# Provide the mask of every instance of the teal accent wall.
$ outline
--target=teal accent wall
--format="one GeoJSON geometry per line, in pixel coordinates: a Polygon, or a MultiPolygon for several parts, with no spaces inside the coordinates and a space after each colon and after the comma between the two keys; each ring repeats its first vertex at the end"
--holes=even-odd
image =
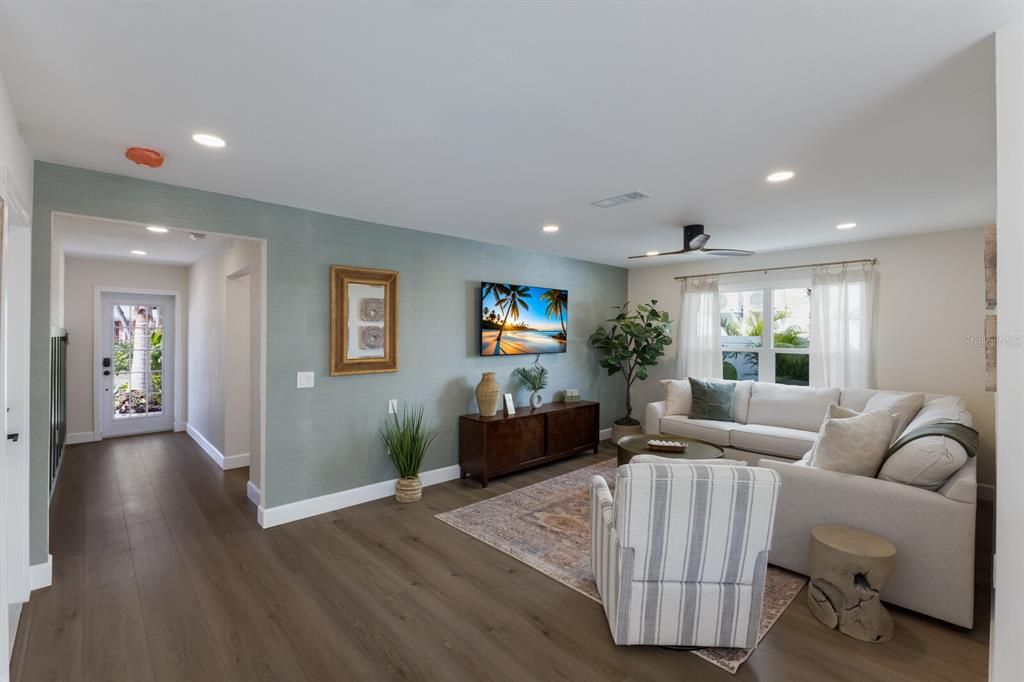
{"type": "Polygon", "coordinates": [[[32,563],[46,561],[47,540],[48,340],[49,330],[51,215],[54,211],[267,239],[267,408],[264,506],[272,507],[393,478],[395,474],[375,433],[390,398],[422,402],[442,430],[422,467],[426,470],[457,464],[457,415],[475,411],[473,391],[483,371],[493,371],[508,392],[512,368],[532,362],[532,356],[480,358],[478,325],[479,281],[490,280],[568,289],[570,305],[569,343],[567,353],[540,356],[553,375],[546,400],[559,388],[579,387],[583,398],[600,400],[602,428],[624,414],[625,403],[621,377],[606,377],[585,339],[626,297],[626,269],[536,253],[109,174],[38,162],[35,168],[33,251],[32,373],[39,378],[32,390],[32,563]],[[400,276],[399,369],[398,373],[343,377],[329,377],[329,266],[335,264],[398,270],[400,276]],[[315,370],[315,389],[295,389],[296,371],[315,370]]]}

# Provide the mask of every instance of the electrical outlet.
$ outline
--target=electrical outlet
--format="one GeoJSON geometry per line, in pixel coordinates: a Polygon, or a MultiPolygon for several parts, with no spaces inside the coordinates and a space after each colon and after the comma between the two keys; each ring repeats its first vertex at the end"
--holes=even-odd
{"type": "Polygon", "coordinates": [[[397,399],[388,399],[388,414],[397,414],[398,401],[397,399]]]}
{"type": "Polygon", "coordinates": [[[314,387],[315,379],[315,373],[311,371],[301,371],[297,373],[297,379],[296,388],[309,388],[314,387]]]}

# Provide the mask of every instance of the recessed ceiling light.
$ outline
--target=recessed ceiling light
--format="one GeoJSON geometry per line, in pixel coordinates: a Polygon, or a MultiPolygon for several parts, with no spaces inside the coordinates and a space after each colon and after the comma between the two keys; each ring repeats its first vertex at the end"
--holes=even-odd
{"type": "Polygon", "coordinates": [[[558,225],[551,224],[543,226],[542,230],[545,232],[552,233],[556,232],[560,229],[558,225]]]}
{"type": "Polygon", "coordinates": [[[795,177],[795,173],[793,171],[785,170],[774,172],[766,176],[765,180],[770,183],[778,183],[787,181],[795,177]]]}
{"type": "Polygon", "coordinates": [[[844,230],[849,229],[855,228],[858,224],[854,222],[847,222],[845,223],[841,223],[836,225],[836,229],[844,230]]]}
{"type": "Polygon", "coordinates": [[[143,250],[132,250],[129,252],[133,255],[139,256],[143,256],[147,255],[147,252],[143,250]]]}
{"type": "Polygon", "coordinates": [[[167,228],[160,226],[153,225],[149,225],[145,229],[151,232],[161,234],[169,232],[167,228]]]}
{"type": "Polygon", "coordinates": [[[192,136],[192,138],[195,142],[202,145],[215,148],[221,148],[226,146],[226,142],[222,138],[206,133],[197,133],[192,136]]]}
{"type": "Polygon", "coordinates": [[[648,256],[656,256],[660,255],[660,251],[647,251],[645,255],[648,256]]]}

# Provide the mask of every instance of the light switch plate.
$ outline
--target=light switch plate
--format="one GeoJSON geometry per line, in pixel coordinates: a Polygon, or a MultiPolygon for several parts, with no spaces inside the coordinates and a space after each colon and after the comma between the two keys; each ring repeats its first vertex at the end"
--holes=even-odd
{"type": "Polygon", "coordinates": [[[398,399],[388,399],[388,414],[397,414],[398,399]]]}
{"type": "Polygon", "coordinates": [[[315,379],[315,373],[311,371],[301,371],[297,373],[297,382],[296,384],[297,388],[309,388],[314,387],[315,379]]]}

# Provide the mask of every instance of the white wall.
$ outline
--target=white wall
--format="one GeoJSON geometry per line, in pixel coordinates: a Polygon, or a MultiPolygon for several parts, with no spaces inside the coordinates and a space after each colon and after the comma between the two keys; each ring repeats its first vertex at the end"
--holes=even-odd
{"type": "Polygon", "coordinates": [[[1024,584],[1021,579],[1024,574],[1024,497],[1021,493],[1024,482],[1024,421],[1024,346],[1024,198],[1021,191],[1024,186],[1024,17],[1018,16],[1014,24],[996,33],[997,119],[997,214],[999,259],[998,278],[998,383],[996,425],[996,465],[998,472],[996,495],[996,530],[993,609],[990,645],[990,679],[1000,682],[1024,680],[1024,608],[1024,584]]]}
{"type": "Polygon", "coordinates": [[[256,369],[261,356],[260,335],[262,312],[262,296],[261,243],[253,240],[235,239],[228,245],[194,264],[189,271],[190,308],[189,313],[189,425],[226,457],[244,454],[229,448],[248,447],[251,480],[260,487],[260,437],[262,428],[259,417],[259,401],[251,387],[259,386],[256,369]],[[244,273],[249,275],[231,284],[240,286],[243,280],[252,285],[248,297],[249,313],[249,329],[235,329],[236,318],[228,314],[228,280],[244,273]],[[246,372],[234,362],[226,363],[225,358],[231,353],[238,338],[243,334],[248,335],[250,361],[246,372]],[[250,436],[246,439],[237,437],[237,429],[242,419],[249,419],[250,436]],[[224,408],[228,400],[236,400],[247,395],[245,403],[233,402],[230,413],[224,408]],[[248,414],[243,417],[238,415],[242,407],[248,407],[248,414]],[[231,423],[231,439],[227,439],[229,419],[231,423]]]}
{"type": "Polygon", "coordinates": [[[0,169],[6,169],[10,174],[10,178],[16,189],[18,195],[16,199],[26,213],[31,213],[33,194],[33,168],[34,162],[30,153],[20,134],[13,108],[2,74],[0,74],[0,169]]]}
{"type": "MultiPolygon", "coordinates": [[[[65,263],[64,324],[69,334],[68,359],[68,435],[75,440],[87,440],[94,430],[94,383],[95,375],[94,336],[94,296],[96,286],[182,292],[179,301],[183,329],[178,329],[176,343],[183,344],[188,337],[188,305],[189,272],[187,267],[148,264],[142,261],[114,261],[73,257],[67,257],[65,263]]],[[[187,413],[187,371],[175,371],[186,385],[175,386],[176,406],[175,422],[183,422],[187,413]]],[[[181,370],[187,370],[187,352],[181,354],[185,365],[181,370]]]]}
{"type": "MultiPolygon", "coordinates": [[[[873,375],[876,388],[962,395],[975,418],[975,425],[980,432],[979,481],[991,484],[994,480],[994,398],[984,390],[984,347],[969,341],[983,338],[984,300],[983,228],[978,228],[760,254],[748,258],[702,259],[692,263],[632,269],[629,274],[629,300],[635,304],[657,298],[660,308],[669,311],[674,321],[679,320],[680,284],[674,276],[873,257],[879,257],[873,375]]],[[[675,377],[675,344],[647,381],[634,391],[634,405],[641,407],[664,396],[657,379],[675,377]]]]}

